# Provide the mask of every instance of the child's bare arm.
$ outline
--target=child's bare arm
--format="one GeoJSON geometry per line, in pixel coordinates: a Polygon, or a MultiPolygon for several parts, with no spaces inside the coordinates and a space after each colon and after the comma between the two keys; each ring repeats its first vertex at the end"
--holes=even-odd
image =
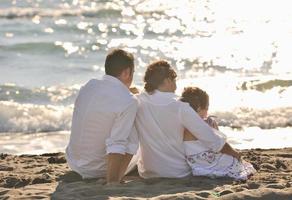
{"type": "Polygon", "coordinates": [[[227,143],[225,143],[225,144],[221,150],[220,152],[234,157],[238,159],[239,160],[240,160],[241,154],[235,150],[227,143]]]}
{"type": "Polygon", "coordinates": [[[214,116],[210,116],[204,121],[210,125],[208,126],[210,126],[215,129],[219,130],[217,122],[211,117],[215,117],[214,116]]]}

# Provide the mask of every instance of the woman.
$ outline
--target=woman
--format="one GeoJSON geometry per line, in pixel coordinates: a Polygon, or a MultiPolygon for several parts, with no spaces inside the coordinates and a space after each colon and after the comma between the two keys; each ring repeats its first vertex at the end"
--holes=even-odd
{"type": "Polygon", "coordinates": [[[236,155],[240,155],[226,144],[224,137],[217,133],[217,130],[210,128],[187,103],[181,102],[174,93],[176,89],[176,73],[166,61],[159,61],[151,64],[147,67],[144,79],[145,84],[144,89],[146,90],[137,96],[139,104],[135,122],[140,142],[140,157],[138,163],[138,170],[140,175],[144,178],[161,177],[178,178],[187,176],[191,174],[191,170],[186,161],[183,143],[183,135],[185,128],[204,144],[214,151],[218,151],[230,153],[236,155]]]}

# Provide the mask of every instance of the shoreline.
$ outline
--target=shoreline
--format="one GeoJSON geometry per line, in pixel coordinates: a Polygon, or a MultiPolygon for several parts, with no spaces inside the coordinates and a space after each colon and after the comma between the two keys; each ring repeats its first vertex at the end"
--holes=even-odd
{"type": "Polygon", "coordinates": [[[258,172],[247,181],[237,181],[227,178],[223,178],[213,179],[205,177],[188,177],[181,179],[171,179],[163,178],[143,179],[138,176],[137,172],[132,173],[125,178],[125,184],[120,186],[110,187],[103,185],[102,181],[95,179],[83,181],[79,175],[71,171],[68,167],[63,153],[50,153],[39,155],[22,155],[0,154],[0,198],[7,199],[16,199],[20,198],[29,199],[39,198],[66,199],[140,199],[149,198],[154,200],[167,199],[204,199],[221,197],[219,199],[244,199],[248,198],[259,199],[291,199],[292,195],[292,148],[270,149],[259,149],[243,150],[243,158],[252,163],[258,172]]]}
{"type": "MultiPolygon", "coordinates": [[[[64,152],[70,136],[70,131],[54,131],[50,132],[26,133],[0,133],[0,153],[6,153],[15,155],[28,154],[40,154],[47,153],[64,152]]],[[[220,126],[220,129],[227,137],[228,142],[235,148],[243,150],[246,149],[250,149],[259,148],[264,149],[279,148],[292,147],[292,136],[291,138],[292,127],[269,129],[262,129],[258,127],[248,127],[241,130],[220,126]]]]}

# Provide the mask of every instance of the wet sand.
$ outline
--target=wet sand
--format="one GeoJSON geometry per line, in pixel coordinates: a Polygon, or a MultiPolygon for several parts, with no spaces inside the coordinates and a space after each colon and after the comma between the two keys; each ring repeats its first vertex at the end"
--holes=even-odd
{"type": "Polygon", "coordinates": [[[82,180],[79,175],[71,171],[68,167],[63,153],[56,153],[37,155],[18,155],[0,154],[0,199],[46,199],[50,198],[55,199],[142,199],[149,198],[154,200],[167,199],[210,199],[214,198],[227,199],[292,199],[292,148],[284,148],[282,149],[262,149],[244,150],[243,153],[245,159],[253,164],[258,172],[247,181],[237,181],[227,178],[223,178],[213,179],[205,177],[189,177],[181,179],[168,179],[164,178],[146,179],[142,179],[138,176],[137,172],[133,172],[125,178],[125,183],[119,186],[114,186],[110,187],[103,184],[103,180],[91,179],[93,180],[82,180]]]}

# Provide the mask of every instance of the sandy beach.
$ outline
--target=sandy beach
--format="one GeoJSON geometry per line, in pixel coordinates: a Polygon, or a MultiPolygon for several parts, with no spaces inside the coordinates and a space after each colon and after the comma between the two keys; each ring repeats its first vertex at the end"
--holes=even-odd
{"type": "Polygon", "coordinates": [[[104,180],[100,179],[86,180],[82,180],[80,176],[70,170],[67,165],[64,153],[54,153],[38,155],[18,155],[0,154],[0,199],[72,199],[156,199],[210,199],[214,198],[227,199],[288,199],[292,199],[292,148],[285,148],[281,149],[260,149],[244,150],[243,153],[245,159],[251,162],[259,172],[248,180],[239,182],[226,178],[213,179],[205,177],[189,177],[181,179],[171,179],[159,178],[143,180],[138,176],[137,172],[133,172],[125,178],[125,183],[119,186],[110,187],[103,184],[104,180]]]}

